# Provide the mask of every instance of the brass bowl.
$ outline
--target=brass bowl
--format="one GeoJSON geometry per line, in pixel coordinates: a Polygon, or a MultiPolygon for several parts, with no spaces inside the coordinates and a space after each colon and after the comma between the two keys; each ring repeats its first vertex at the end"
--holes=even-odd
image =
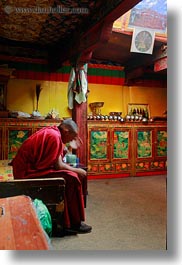
{"type": "Polygon", "coordinates": [[[89,104],[91,108],[99,108],[103,107],[104,103],[105,102],[94,102],[89,104]]]}
{"type": "Polygon", "coordinates": [[[105,102],[94,102],[89,104],[92,111],[92,114],[95,115],[101,115],[101,108],[103,107],[104,103],[105,102]]]}
{"type": "Polygon", "coordinates": [[[122,112],[110,112],[109,115],[116,116],[121,116],[122,112]]]}

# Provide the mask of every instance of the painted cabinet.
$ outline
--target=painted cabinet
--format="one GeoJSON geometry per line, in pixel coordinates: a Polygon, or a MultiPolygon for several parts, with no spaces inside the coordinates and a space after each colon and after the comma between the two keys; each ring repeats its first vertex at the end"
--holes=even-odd
{"type": "Polygon", "coordinates": [[[60,122],[56,120],[33,120],[23,119],[25,120],[17,119],[13,119],[10,118],[6,119],[0,119],[0,160],[4,160],[8,159],[9,160],[13,159],[22,143],[33,133],[45,126],[58,125],[60,122]]]}
{"type": "Polygon", "coordinates": [[[117,121],[88,121],[88,175],[98,175],[111,174],[109,175],[116,174],[118,177],[150,175],[157,174],[166,174],[167,170],[167,130],[166,123],[151,123],[146,124],[138,123],[121,123],[117,121]]]}
{"type": "Polygon", "coordinates": [[[131,128],[125,126],[121,127],[118,123],[114,122],[106,122],[104,121],[100,122],[92,121],[88,121],[88,165],[88,174],[94,175],[103,174],[112,174],[121,173],[125,176],[129,176],[131,169],[131,148],[132,144],[131,139],[131,128]]]}
{"type": "MultiPolygon", "coordinates": [[[[122,123],[115,121],[104,121],[88,120],[88,135],[87,139],[88,143],[88,175],[93,177],[98,175],[102,177],[107,174],[110,177],[144,176],[148,175],[167,174],[167,127],[166,122],[153,122],[146,124],[134,122],[122,123]]],[[[0,160],[11,159],[16,155],[17,151],[25,139],[26,139],[33,133],[45,126],[57,125],[61,122],[57,120],[34,120],[6,119],[2,118],[0,121],[0,160]]]]}

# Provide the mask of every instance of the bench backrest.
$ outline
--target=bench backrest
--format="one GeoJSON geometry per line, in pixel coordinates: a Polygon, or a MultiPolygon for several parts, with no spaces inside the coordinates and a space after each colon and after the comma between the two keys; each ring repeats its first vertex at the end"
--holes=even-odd
{"type": "Polygon", "coordinates": [[[10,197],[20,195],[26,195],[34,199],[36,198],[42,200],[47,207],[50,213],[52,218],[53,228],[53,235],[58,236],[62,232],[64,224],[63,220],[64,208],[65,180],[62,178],[41,178],[37,179],[20,179],[8,181],[4,181],[0,182],[0,198],[10,197]]]}

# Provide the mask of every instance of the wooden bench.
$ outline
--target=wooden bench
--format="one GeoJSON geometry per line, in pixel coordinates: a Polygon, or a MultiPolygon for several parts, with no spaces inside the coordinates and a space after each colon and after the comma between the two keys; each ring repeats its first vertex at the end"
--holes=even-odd
{"type": "Polygon", "coordinates": [[[0,200],[0,249],[3,250],[47,250],[51,249],[51,245],[48,237],[42,227],[40,221],[39,221],[32,201],[30,197],[23,195],[19,195],[21,196],[17,196],[2,198],[0,200]]]}
{"type": "Polygon", "coordinates": [[[53,229],[52,236],[60,236],[64,235],[64,198],[65,186],[65,182],[64,178],[41,178],[37,179],[28,179],[1,181],[0,184],[0,198],[13,197],[11,196],[25,195],[29,196],[32,200],[36,198],[42,200],[47,207],[51,215],[52,219],[52,223],[53,229]]]}
{"type": "MultiPolygon", "coordinates": [[[[0,198],[3,198],[13,196],[22,195],[26,195],[34,199],[36,198],[42,200],[47,207],[51,215],[52,219],[53,227],[53,231],[52,236],[64,236],[64,199],[65,187],[66,183],[63,177],[59,177],[59,173],[57,174],[49,174],[43,177],[35,179],[18,179],[14,180],[12,168],[9,164],[10,160],[0,160],[0,198]]],[[[86,208],[87,194],[88,194],[87,189],[87,176],[82,182],[82,187],[83,191],[85,208],[86,208]]],[[[87,171],[87,168],[80,165],[79,166],[87,171]]]]}

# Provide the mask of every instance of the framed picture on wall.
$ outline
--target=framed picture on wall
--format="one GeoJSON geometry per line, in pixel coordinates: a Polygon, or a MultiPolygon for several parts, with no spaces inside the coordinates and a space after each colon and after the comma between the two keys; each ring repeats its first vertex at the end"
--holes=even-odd
{"type": "Polygon", "coordinates": [[[150,115],[149,104],[137,103],[129,103],[128,106],[128,115],[140,115],[147,118],[150,118],[150,115]]]}
{"type": "Polygon", "coordinates": [[[6,85],[5,83],[1,83],[0,81],[0,111],[2,111],[6,110],[6,98],[7,94],[6,85]]]}

